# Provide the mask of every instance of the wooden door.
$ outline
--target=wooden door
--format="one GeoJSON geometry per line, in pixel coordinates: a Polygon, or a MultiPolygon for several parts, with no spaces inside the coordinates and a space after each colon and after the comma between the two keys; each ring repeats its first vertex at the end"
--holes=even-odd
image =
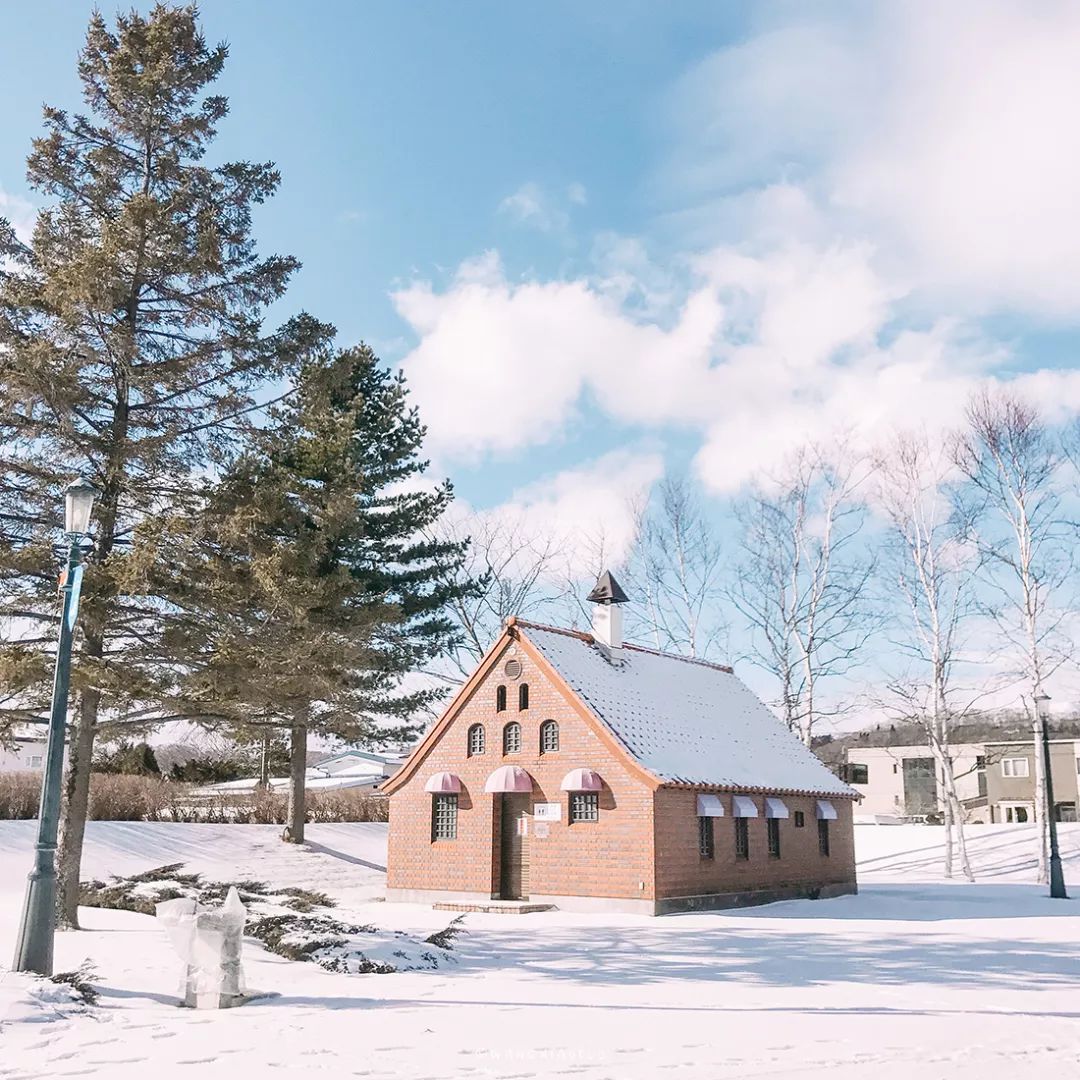
{"type": "Polygon", "coordinates": [[[523,900],[529,897],[529,834],[531,830],[531,819],[530,815],[531,797],[529,793],[502,794],[501,830],[500,895],[502,899],[523,900]]]}

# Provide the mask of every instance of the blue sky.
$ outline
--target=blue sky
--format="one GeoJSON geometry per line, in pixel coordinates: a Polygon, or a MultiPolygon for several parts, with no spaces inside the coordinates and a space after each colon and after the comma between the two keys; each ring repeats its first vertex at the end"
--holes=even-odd
{"type": "MultiPolygon", "coordinates": [[[[263,249],[293,252],[305,263],[282,308],[305,307],[337,324],[344,340],[368,339],[388,358],[400,359],[414,339],[389,300],[395,285],[418,278],[443,279],[465,259],[496,249],[514,273],[558,277],[587,270],[596,233],[635,234],[664,208],[650,168],[666,135],[656,116],[657,101],[681,71],[738,31],[738,14],[708,3],[683,5],[676,19],[645,3],[584,6],[566,2],[536,7],[495,3],[319,4],[212,2],[200,6],[208,38],[232,45],[222,89],[231,99],[231,116],[222,126],[216,154],[276,160],[285,177],[280,194],[258,214],[258,233],[263,249]],[[499,204],[530,184],[553,195],[568,221],[556,230],[528,226],[499,204]]],[[[8,22],[0,48],[5,123],[0,131],[0,191],[33,202],[22,175],[30,140],[40,132],[40,104],[79,107],[74,63],[92,5],[66,2],[35,5],[8,22]]],[[[519,459],[447,464],[464,496],[483,502],[504,497],[525,479],[575,463],[582,451],[618,445],[622,435],[599,422],[581,437],[546,448],[524,475],[519,459]]]]}
{"type": "MultiPolygon", "coordinates": [[[[232,45],[222,88],[233,104],[215,154],[277,161],[285,178],[279,196],[256,219],[262,250],[294,253],[305,263],[280,312],[305,307],[404,367],[428,426],[435,468],[453,478],[463,503],[584,535],[602,521],[615,548],[630,539],[629,500],[666,471],[690,474],[720,520],[726,500],[808,438],[827,442],[842,428],[867,447],[892,427],[923,426],[938,433],[957,423],[971,388],[986,380],[1013,380],[1056,421],[1080,413],[1080,375],[1074,370],[1080,315],[1080,132],[1072,112],[1080,91],[1080,6],[1073,2],[825,3],[374,3],[209,0],[200,6],[207,37],[232,45]]],[[[74,65],[91,4],[47,2],[22,6],[0,37],[0,212],[28,222],[33,203],[22,169],[44,103],[79,107],[74,65]]]]}

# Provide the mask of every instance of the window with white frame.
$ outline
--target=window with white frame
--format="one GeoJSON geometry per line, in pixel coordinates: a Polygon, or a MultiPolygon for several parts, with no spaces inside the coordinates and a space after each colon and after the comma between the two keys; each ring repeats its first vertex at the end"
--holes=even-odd
{"type": "Polygon", "coordinates": [[[1025,778],[1029,776],[1029,760],[1025,757],[1020,758],[1006,758],[1002,760],[1002,775],[1005,777],[1018,778],[1025,778]]]}
{"type": "Polygon", "coordinates": [[[517,722],[511,722],[506,724],[503,730],[503,754],[512,754],[521,752],[522,733],[521,725],[517,722]]]}
{"type": "Polygon", "coordinates": [[[546,753],[557,752],[559,749],[559,728],[557,723],[553,720],[545,720],[540,727],[540,747],[541,753],[546,753]]]}
{"type": "Polygon", "coordinates": [[[483,726],[479,724],[474,724],[468,729],[467,738],[467,752],[468,756],[480,755],[485,753],[485,734],[483,726]]]}
{"type": "Polygon", "coordinates": [[[34,755],[29,757],[29,769],[37,769],[42,767],[43,759],[41,755],[34,755]]]}

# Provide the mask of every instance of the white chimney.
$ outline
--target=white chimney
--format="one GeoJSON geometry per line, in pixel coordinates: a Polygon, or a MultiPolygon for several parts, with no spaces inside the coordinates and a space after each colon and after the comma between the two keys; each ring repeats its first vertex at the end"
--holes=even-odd
{"type": "Polygon", "coordinates": [[[610,653],[616,653],[623,647],[623,614],[620,606],[629,600],[619,585],[608,571],[604,570],[587,599],[594,604],[592,622],[592,631],[595,642],[610,653]]]}
{"type": "Polygon", "coordinates": [[[620,606],[610,603],[598,603],[594,605],[592,619],[592,631],[594,639],[599,643],[613,650],[620,649],[623,644],[623,614],[620,606]]]}

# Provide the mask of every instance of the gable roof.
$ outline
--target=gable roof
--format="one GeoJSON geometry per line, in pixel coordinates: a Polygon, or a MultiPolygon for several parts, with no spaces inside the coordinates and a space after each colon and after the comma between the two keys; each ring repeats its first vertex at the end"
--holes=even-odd
{"type": "Polygon", "coordinates": [[[548,672],[584,720],[609,747],[624,758],[629,770],[654,789],[666,784],[776,793],[805,794],[857,798],[859,794],[830,772],[727,667],[626,644],[620,649],[621,663],[615,666],[588,634],[512,619],[437,721],[422,738],[399,771],[381,786],[390,795],[414,776],[418,767],[513,639],[518,641],[540,666],[548,672]]]}
{"type": "Polygon", "coordinates": [[[728,668],[627,644],[619,651],[620,663],[611,663],[589,635],[516,620],[516,626],[573,693],[614,736],[631,758],[665,783],[854,797],[858,794],[836,777],[728,668]]]}

